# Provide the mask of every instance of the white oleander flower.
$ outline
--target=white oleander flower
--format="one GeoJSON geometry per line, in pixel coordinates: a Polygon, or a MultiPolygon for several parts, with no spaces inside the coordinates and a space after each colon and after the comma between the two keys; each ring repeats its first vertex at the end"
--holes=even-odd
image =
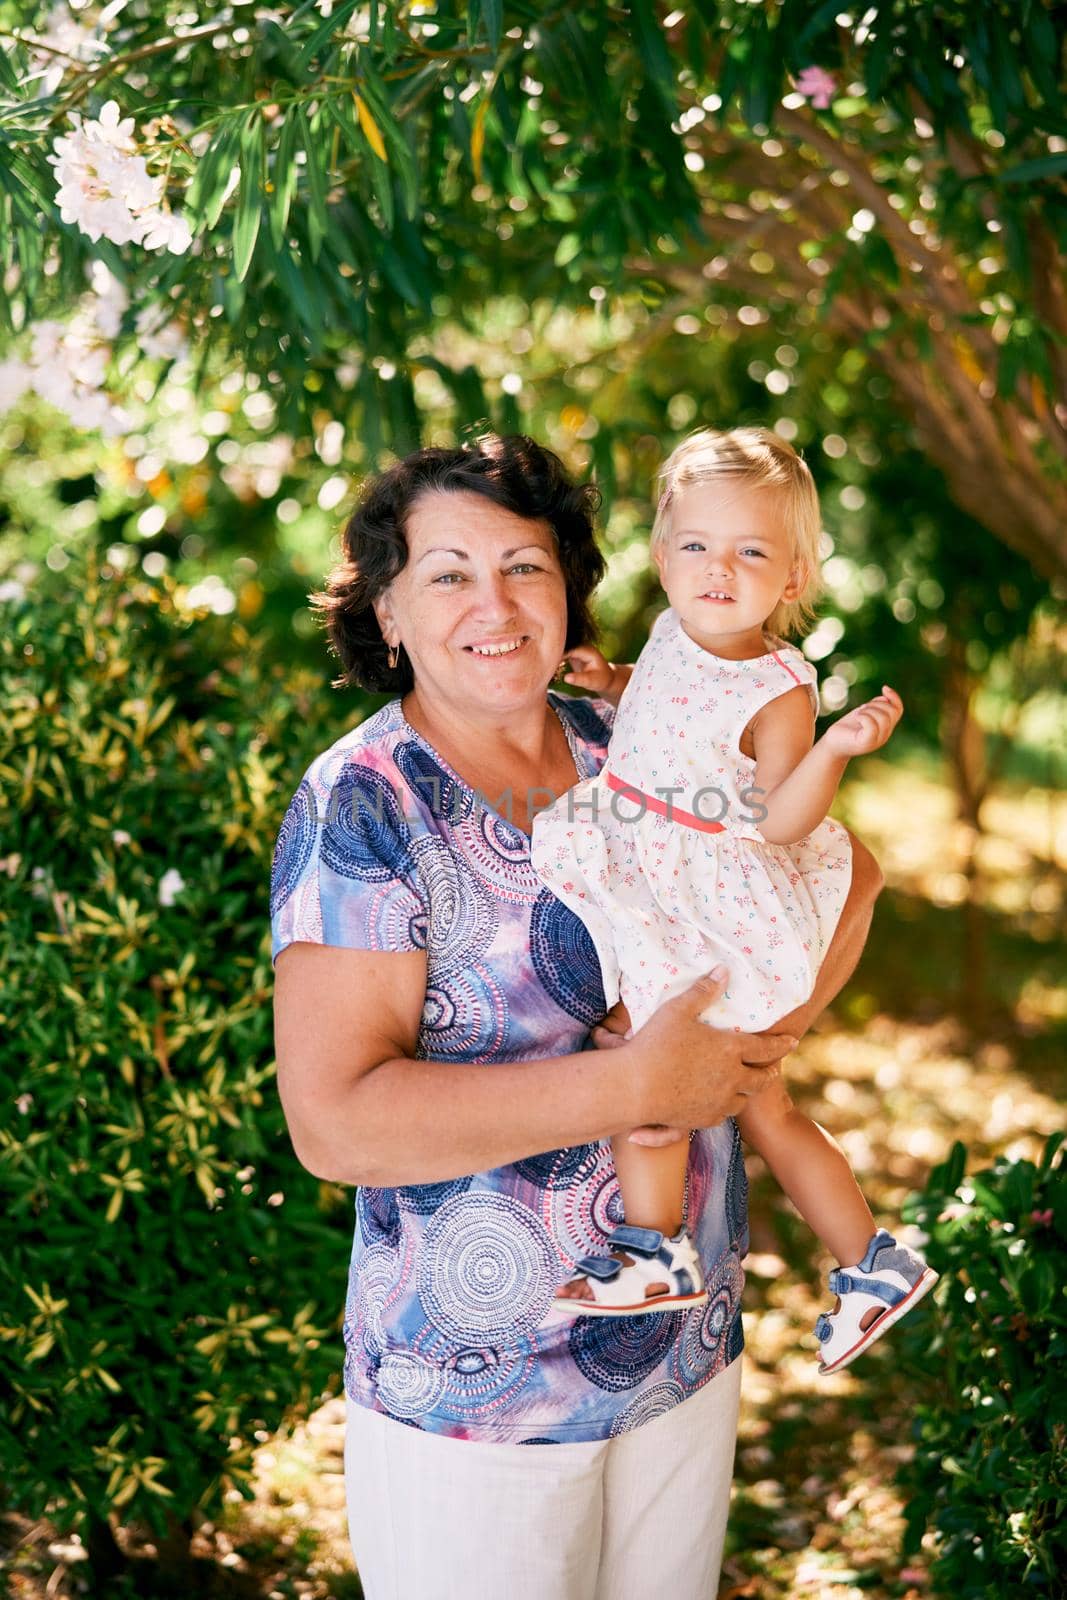
{"type": "Polygon", "coordinates": [[[107,54],[109,48],[105,40],[96,36],[95,28],[87,25],[72,15],[69,6],[61,1],[50,10],[44,29],[34,29],[32,36],[27,32],[22,35],[29,50],[31,60],[37,70],[31,76],[38,80],[37,95],[41,97],[53,93],[74,61],[90,63],[107,54]],[[62,52],[59,57],[52,52],[62,52]]]}
{"type": "Polygon", "coordinates": [[[120,330],[123,316],[129,304],[129,296],[124,286],[110,271],[102,261],[93,261],[90,271],[92,297],[84,297],[81,302],[83,313],[92,320],[101,335],[112,341],[116,338],[120,330]]]}
{"type": "Polygon", "coordinates": [[[66,414],[80,427],[115,431],[114,407],[102,388],[110,359],[110,348],[88,318],[77,315],[69,325],[49,320],[36,324],[32,330],[31,359],[34,370],[33,388],[44,399],[66,414]]]}
{"type": "Polygon", "coordinates": [[[147,249],[155,249],[166,248],[170,253],[183,254],[189,249],[192,243],[192,234],[184,215],[173,213],[169,211],[159,210],[152,219],[140,243],[147,249]]]}
{"type": "Polygon", "coordinates": [[[71,113],[72,131],[55,139],[49,161],[55,168],[57,200],[63,222],[77,225],[93,242],[103,237],[116,244],[135,243],[149,249],[165,249],[181,254],[191,246],[192,234],[185,219],[170,212],[164,205],[165,179],[150,174],[145,158],[138,152],[132,117],[122,118],[116,101],[109,100],[95,120],[71,113]]]}
{"type": "Polygon", "coordinates": [[[26,363],[13,358],[0,361],[0,411],[11,409],[25,393],[33,387],[33,369],[26,363]]]}
{"type": "Polygon", "coordinates": [[[144,356],[155,359],[180,359],[188,352],[188,342],[183,325],[179,320],[170,318],[166,306],[155,305],[143,308],[137,315],[135,321],[137,343],[144,356]]]}
{"type": "Polygon", "coordinates": [[[159,884],[159,901],[162,906],[169,907],[173,905],[177,897],[185,889],[185,882],[178,869],[170,868],[164,875],[159,884]]]}
{"type": "Polygon", "coordinates": [[[217,615],[227,615],[232,613],[236,606],[236,595],[218,574],[209,574],[187,590],[183,597],[178,598],[177,602],[183,609],[190,610],[206,606],[217,615]]]}

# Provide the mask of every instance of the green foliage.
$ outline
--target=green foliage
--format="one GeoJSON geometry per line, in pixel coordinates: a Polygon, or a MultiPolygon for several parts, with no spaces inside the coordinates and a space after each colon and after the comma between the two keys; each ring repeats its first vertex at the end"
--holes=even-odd
{"type": "Polygon", "coordinates": [[[254,1439],[317,1398],[337,1364],[336,1313],[342,1300],[348,1204],[297,1166],[273,1084],[267,922],[270,851],[285,802],[310,754],[341,731],[321,725],[324,698],[312,677],[263,671],[258,646],[234,619],[182,608],[175,585],[132,580],[89,560],[40,577],[28,599],[7,603],[0,652],[0,826],[9,853],[0,865],[0,1215],[0,1383],[7,1398],[0,1430],[0,1477],[14,1506],[66,1526],[115,1512],[153,1525],[213,1508],[230,1485],[246,1493],[254,1439]]]}
{"type": "Polygon", "coordinates": [[[909,1494],[907,1550],[915,1551],[929,1522],[937,1534],[931,1574],[937,1592],[960,1600],[1001,1600],[1010,1595],[1060,1593],[1067,1559],[1067,1315],[1063,1274],[1067,1247],[1067,1174],[1057,1156],[1063,1135],[1049,1139],[1041,1163],[1000,1158],[992,1168],[965,1179],[965,1148],[958,1142],[905,1213],[929,1234],[926,1257],[941,1274],[937,1314],[908,1324],[904,1344],[923,1396],[916,1412],[917,1451],[899,1476],[909,1494]]]}
{"type": "MultiPolygon", "coordinates": [[[[10,294],[0,313],[9,332],[68,304],[83,287],[86,258],[101,255],[126,283],[134,307],[167,302],[201,345],[229,345],[298,410],[331,385],[337,351],[357,340],[366,356],[401,360],[447,305],[453,316],[501,287],[586,304],[590,285],[620,287],[668,271],[679,250],[694,249],[700,263],[724,243],[741,274],[766,227],[770,193],[792,233],[841,258],[833,287],[853,291],[896,282],[899,267],[885,241],[905,227],[936,227],[964,263],[976,301],[955,299],[953,314],[970,309],[985,331],[1011,315],[1035,270],[1026,229],[1062,227],[1061,132],[1057,37],[1048,4],[985,0],[951,11],[882,0],[845,25],[834,7],[789,0],[771,7],[728,1],[675,11],[670,25],[650,0],[624,6],[442,0],[430,11],[397,1],[283,6],[268,13],[201,6],[195,27],[150,4],[107,12],[92,65],[68,59],[65,72],[42,93],[42,72],[63,59],[34,49],[51,6],[0,3],[0,228],[10,294]],[[179,259],[89,241],[58,217],[48,153],[73,114],[94,115],[114,95],[144,129],[150,171],[166,175],[170,200],[201,236],[198,248],[179,259]],[[817,63],[838,82],[828,110],[783,111],[798,75],[817,63]],[[769,131],[795,152],[809,132],[818,158],[803,185],[788,161],[762,151],[769,131]],[[835,161],[855,183],[845,210],[831,206],[815,175],[835,161]],[[747,206],[755,191],[764,223],[723,229],[719,205],[747,206]],[[876,230],[846,238],[850,217],[884,186],[876,230]],[[991,284],[976,268],[995,257],[991,284]],[[322,383],[305,387],[309,366],[322,383]]],[[[1024,372],[1048,358],[1041,338],[1012,349],[1024,372]]],[[[764,288],[789,282],[786,253],[764,288]]],[[[120,342],[135,346],[131,314],[120,342]]]]}

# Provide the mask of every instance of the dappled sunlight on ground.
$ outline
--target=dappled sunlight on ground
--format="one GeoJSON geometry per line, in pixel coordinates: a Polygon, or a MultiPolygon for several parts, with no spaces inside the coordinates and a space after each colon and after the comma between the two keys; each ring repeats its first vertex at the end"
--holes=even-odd
{"type": "MultiPolygon", "coordinates": [[[[935,905],[955,905],[966,897],[966,880],[961,878],[970,842],[970,829],[956,817],[953,792],[939,779],[912,764],[904,765],[874,758],[856,765],[834,810],[868,842],[877,855],[890,886],[925,898],[935,905]]],[[[978,852],[988,903],[996,910],[1052,918],[1064,902],[1063,881],[1051,882],[1032,904],[1033,892],[1051,864],[1067,860],[1067,801],[1053,791],[1019,785],[992,792],[982,810],[983,836],[978,852]]],[[[1054,936],[1052,923],[1037,928],[1037,935],[1054,936]]]]}
{"type": "MultiPolygon", "coordinates": [[[[796,1103],[830,1130],[845,1148],[879,1222],[893,1226],[903,1201],[961,1138],[975,1167],[1000,1154],[1035,1157],[1046,1135],[1062,1126],[1063,1024],[1067,1001],[1057,923],[1064,885],[1054,863],[1067,851],[1066,808],[1041,790],[995,796],[983,811],[988,834],[978,849],[991,1015],[977,1025],[953,999],[963,948],[957,900],[969,843],[947,789],[911,770],[871,762],[844,794],[840,815],[872,846],[888,879],[863,964],[835,1009],[805,1041],[786,1069],[796,1103]]],[[[830,1263],[756,1158],[750,1156],[752,1249],[747,1266],[745,1383],[735,1494],[721,1595],[747,1600],[873,1600],[926,1593],[922,1560],[903,1566],[898,1552],[904,1517],[893,1474],[911,1450],[907,1395],[895,1369],[892,1332],[849,1369],[828,1379],[818,1377],[812,1323],[832,1302],[822,1283],[830,1263]]],[[[936,1296],[916,1315],[936,1316],[936,1296]]]]}
{"type": "MultiPolygon", "coordinates": [[[[809,1234],[756,1157],[750,1156],[752,1249],[746,1264],[746,1368],[735,1499],[723,1592],[756,1600],[781,1600],[794,1594],[836,1600],[921,1593],[921,1562],[900,1579],[901,1500],[892,1476],[910,1449],[907,1403],[895,1378],[892,1333],[849,1369],[828,1379],[818,1376],[813,1321],[832,1301],[821,1284],[832,1261],[809,1234]]],[[[1046,1134],[1063,1123],[1057,1103],[1011,1067],[1007,1048],[988,1046],[968,1057],[955,1022],[910,1027],[878,1015],[858,1034],[831,1026],[808,1038],[787,1070],[796,1103],[830,1130],[846,1150],[879,1222],[893,1227],[904,1199],[960,1137],[981,1165],[996,1152],[1036,1156],[1046,1134]]]]}

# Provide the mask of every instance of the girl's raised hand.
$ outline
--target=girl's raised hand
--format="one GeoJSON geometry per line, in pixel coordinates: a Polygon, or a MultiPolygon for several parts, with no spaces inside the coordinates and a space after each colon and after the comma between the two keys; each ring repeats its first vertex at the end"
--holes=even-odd
{"type": "Polygon", "coordinates": [[[881,695],[853,710],[831,726],[821,740],[827,750],[841,757],[849,758],[878,750],[888,742],[903,713],[903,705],[899,696],[890,686],[884,686],[881,695]]]}
{"type": "Polygon", "coordinates": [[[615,678],[615,668],[594,645],[572,647],[564,659],[560,673],[563,682],[596,695],[603,695],[611,689],[615,678]]]}

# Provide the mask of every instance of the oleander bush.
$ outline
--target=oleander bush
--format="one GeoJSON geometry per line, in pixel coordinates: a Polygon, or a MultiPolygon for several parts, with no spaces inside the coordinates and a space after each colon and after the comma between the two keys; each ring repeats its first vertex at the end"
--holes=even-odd
{"type": "Polygon", "coordinates": [[[332,698],[321,676],[264,669],[258,644],[233,617],[185,607],[179,586],[125,576],[88,557],[0,608],[0,1064],[0,1488],[10,1507],[84,1532],[101,1562],[116,1558],[115,1522],[140,1520],[174,1543],[233,1486],[247,1496],[253,1444],[319,1396],[339,1363],[335,1332],[344,1290],[349,1197],[304,1173],[291,1152],[273,1082],[268,914],[270,853],[283,810],[310,756],[338,736],[360,706],[332,698]]]}
{"type": "Polygon", "coordinates": [[[921,1397],[916,1413],[917,1452],[899,1476],[909,1498],[905,1553],[916,1551],[928,1527],[934,1534],[930,1572],[935,1592],[959,1600],[1006,1600],[1010,1596],[1064,1594],[1067,1557],[1067,1177],[1058,1155],[1063,1135],[1049,1138],[1041,1161],[998,1159],[990,1169],[965,1177],[966,1151],[958,1142],[905,1212],[930,1237],[924,1253],[942,1276],[933,1313],[911,1319],[901,1343],[921,1397]]]}

